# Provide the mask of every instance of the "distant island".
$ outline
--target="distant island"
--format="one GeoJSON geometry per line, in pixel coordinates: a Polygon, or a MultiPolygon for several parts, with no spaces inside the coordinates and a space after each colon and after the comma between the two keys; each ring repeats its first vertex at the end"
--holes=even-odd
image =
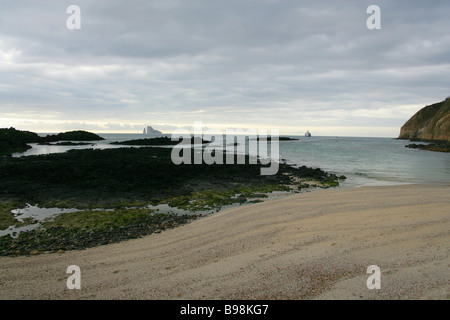
{"type": "MultiPolygon", "coordinates": [[[[165,137],[160,137],[140,139],[124,141],[119,142],[119,141],[112,142],[109,144],[116,145],[140,146],[150,146],[177,145],[180,143],[178,140],[172,141],[170,137],[164,136],[165,137]]],[[[286,137],[279,137],[278,140],[281,141],[285,141],[298,140],[298,139],[286,137]]],[[[264,137],[252,139],[253,140],[264,140],[271,141],[271,136],[267,137],[264,137]]],[[[203,144],[210,143],[213,141],[202,139],[200,143],[203,144]]],[[[230,146],[236,146],[240,143],[234,142],[226,145],[230,146]]],[[[189,138],[190,144],[194,144],[194,138],[189,138]]],[[[186,143],[188,139],[185,139],[186,143]]],[[[245,138],[248,140],[248,137],[245,138]]]]}
{"type": "Polygon", "coordinates": [[[410,144],[405,147],[416,148],[433,151],[450,152],[450,96],[446,100],[424,107],[411,117],[402,127],[398,139],[408,139],[417,142],[429,142],[432,144],[410,144]]]}
{"type": "Polygon", "coordinates": [[[49,142],[43,142],[39,143],[39,145],[43,145],[60,146],[78,146],[93,145],[92,143],[84,142],[78,142],[64,141],[62,142],[51,143],[49,142]]]}
{"type": "MultiPolygon", "coordinates": [[[[27,144],[32,143],[36,143],[48,145],[53,145],[49,142],[66,141],[97,141],[105,139],[93,133],[80,130],[66,132],[53,135],[48,135],[44,137],[40,136],[36,133],[28,131],[21,131],[12,127],[10,128],[0,128],[0,155],[5,155],[7,156],[17,152],[24,152],[32,147],[27,144]]],[[[68,143],[60,143],[55,145],[68,145],[68,143]]],[[[74,146],[74,143],[69,144],[74,146]]]]}
{"type": "Polygon", "coordinates": [[[147,126],[147,127],[143,129],[143,134],[146,135],[162,135],[162,132],[158,130],[153,129],[151,126],[147,126]]]}
{"type": "Polygon", "coordinates": [[[43,138],[46,142],[67,141],[96,141],[105,140],[105,139],[93,133],[81,130],[75,130],[77,131],[72,131],[61,133],[54,135],[47,135],[47,136],[43,138]]]}
{"type": "MultiPolygon", "coordinates": [[[[171,138],[164,136],[165,137],[160,137],[141,139],[132,140],[124,141],[119,142],[119,141],[112,142],[109,144],[116,145],[140,146],[160,146],[177,145],[181,143],[177,140],[173,141],[171,138]]],[[[206,140],[202,139],[200,144],[210,143],[211,141],[206,140]]],[[[189,140],[192,145],[194,142],[194,137],[189,140]]]]}
{"type": "MultiPolygon", "coordinates": [[[[287,137],[281,136],[277,137],[274,137],[274,140],[283,141],[289,141],[298,140],[300,139],[287,137]]],[[[254,139],[250,139],[253,140],[254,140],[261,141],[259,140],[266,141],[271,141],[272,139],[271,135],[266,137],[258,137],[254,139]]]]}
{"type": "MultiPolygon", "coordinates": [[[[278,139],[275,137],[274,137],[275,139],[273,140],[284,141],[289,141],[300,140],[296,138],[285,137],[283,136],[279,136],[278,139]]],[[[259,138],[258,136],[258,140],[266,140],[271,141],[272,139],[272,137],[263,138],[259,138]]]]}

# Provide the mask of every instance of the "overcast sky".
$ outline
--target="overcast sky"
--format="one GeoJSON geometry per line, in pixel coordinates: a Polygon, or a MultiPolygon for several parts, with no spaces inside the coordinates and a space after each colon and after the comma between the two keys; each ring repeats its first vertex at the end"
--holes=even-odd
{"type": "Polygon", "coordinates": [[[315,135],[397,137],[401,126],[422,107],[443,100],[450,95],[450,0],[418,1],[360,1],[233,0],[85,1],[8,1],[0,0],[0,126],[40,132],[57,132],[80,129],[96,132],[141,132],[146,124],[169,134],[175,128],[192,127],[195,121],[202,121],[204,128],[233,128],[279,129],[281,134],[302,134],[308,129],[315,135]],[[369,30],[366,25],[368,5],[377,4],[381,10],[381,30],[369,30]],[[65,11],[73,3],[81,8],[81,29],[70,30],[65,22],[71,15],[65,11]]]}

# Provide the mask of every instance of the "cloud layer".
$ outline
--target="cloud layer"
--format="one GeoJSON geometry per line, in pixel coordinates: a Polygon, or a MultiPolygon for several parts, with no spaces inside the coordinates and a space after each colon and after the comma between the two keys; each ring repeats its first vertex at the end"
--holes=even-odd
{"type": "Polygon", "coordinates": [[[167,132],[174,128],[192,126],[194,121],[202,121],[207,127],[278,128],[282,134],[302,134],[307,128],[317,135],[396,136],[401,125],[423,106],[442,100],[450,95],[450,46],[449,21],[450,3],[446,1],[376,1],[381,9],[381,30],[368,30],[366,8],[374,1],[209,0],[151,1],[83,1],[75,3],[81,8],[81,30],[69,30],[66,26],[67,8],[73,1],[1,1],[0,26],[0,127],[15,126],[22,129],[51,132],[75,128],[103,132],[140,132],[145,124],[167,132]]]}

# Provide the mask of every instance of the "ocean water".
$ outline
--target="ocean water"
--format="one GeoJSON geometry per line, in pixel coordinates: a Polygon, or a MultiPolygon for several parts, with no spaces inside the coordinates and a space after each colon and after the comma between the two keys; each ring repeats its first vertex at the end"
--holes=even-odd
{"type": "Polygon", "coordinates": [[[318,167],[326,171],[346,176],[347,180],[341,185],[345,187],[353,187],[369,185],[421,184],[431,184],[450,185],[450,153],[435,152],[406,148],[405,146],[411,142],[407,140],[400,140],[389,138],[327,137],[296,137],[300,140],[280,142],[280,156],[297,165],[302,165],[318,167]]]}
{"type": "MultiPolygon", "coordinates": [[[[312,136],[308,138],[303,136],[289,136],[299,140],[279,141],[279,158],[284,159],[290,164],[297,166],[305,165],[309,167],[315,167],[339,175],[344,175],[348,178],[341,185],[345,187],[352,187],[376,185],[415,184],[429,184],[450,185],[450,153],[435,152],[406,148],[410,142],[406,140],[398,140],[391,138],[337,137],[312,136]]],[[[100,149],[125,147],[110,144],[110,142],[146,138],[141,134],[98,134],[106,140],[94,142],[86,146],[40,146],[36,144],[31,144],[33,148],[23,153],[13,155],[16,156],[23,156],[62,152],[72,149],[83,149],[87,148],[100,149]]],[[[222,145],[222,140],[217,140],[217,144],[222,145]]],[[[250,150],[250,153],[255,153],[255,150],[250,150]]]]}

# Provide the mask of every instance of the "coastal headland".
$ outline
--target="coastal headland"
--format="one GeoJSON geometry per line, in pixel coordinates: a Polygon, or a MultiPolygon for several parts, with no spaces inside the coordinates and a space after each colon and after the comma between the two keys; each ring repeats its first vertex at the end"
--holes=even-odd
{"type": "Polygon", "coordinates": [[[408,139],[414,142],[421,142],[418,144],[414,143],[406,145],[406,147],[417,149],[441,152],[450,152],[450,97],[449,97],[443,101],[426,106],[421,109],[415,114],[401,127],[399,139],[408,139]]]}
{"type": "Polygon", "coordinates": [[[231,208],[197,220],[185,225],[141,238],[98,247],[55,254],[0,258],[0,299],[450,299],[448,271],[450,234],[450,201],[448,197],[450,186],[403,185],[402,186],[323,189],[247,206],[231,208]],[[78,265],[81,271],[81,290],[69,290],[65,284],[69,276],[66,272],[69,265],[78,265]],[[366,284],[368,278],[367,267],[375,264],[381,269],[381,288],[370,290],[366,284]]]}

